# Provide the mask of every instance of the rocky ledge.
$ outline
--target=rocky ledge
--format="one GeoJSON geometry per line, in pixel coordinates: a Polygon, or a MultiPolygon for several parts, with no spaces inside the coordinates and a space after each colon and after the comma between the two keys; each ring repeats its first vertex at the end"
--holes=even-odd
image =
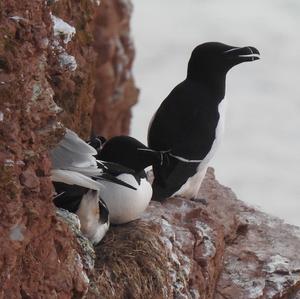
{"type": "Polygon", "coordinates": [[[219,184],[215,179],[213,169],[209,169],[199,195],[202,200],[196,202],[180,198],[171,198],[162,203],[152,202],[140,220],[121,226],[113,227],[96,250],[95,270],[87,298],[211,298],[220,299],[297,298],[297,292],[300,288],[300,228],[286,224],[281,220],[259,211],[238,200],[230,189],[219,184]]]}

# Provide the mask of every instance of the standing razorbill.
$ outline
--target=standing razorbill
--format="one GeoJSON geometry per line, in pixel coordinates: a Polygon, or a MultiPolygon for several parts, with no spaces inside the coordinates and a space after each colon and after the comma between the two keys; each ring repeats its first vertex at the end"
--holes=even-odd
{"type": "Polygon", "coordinates": [[[259,59],[259,51],[253,47],[235,47],[216,42],[209,42],[197,46],[193,51],[188,64],[187,78],[175,87],[162,103],[153,117],[149,126],[148,137],[148,144],[150,148],[159,151],[164,151],[167,158],[162,165],[154,165],[153,199],[158,200],[172,196],[182,196],[188,198],[196,198],[207,169],[209,162],[215,153],[221,139],[224,127],[225,101],[225,82],[227,72],[234,66],[243,62],[252,61],[259,59]]]}

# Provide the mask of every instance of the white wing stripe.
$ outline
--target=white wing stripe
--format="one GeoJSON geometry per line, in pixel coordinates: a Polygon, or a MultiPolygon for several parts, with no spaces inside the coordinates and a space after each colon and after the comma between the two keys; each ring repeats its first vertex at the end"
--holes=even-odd
{"type": "Polygon", "coordinates": [[[176,159],[178,159],[180,161],[190,163],[200,163],[203,161],[201,160],[190,160],[176,155],[169,153],[169,155],[176,159]]]}

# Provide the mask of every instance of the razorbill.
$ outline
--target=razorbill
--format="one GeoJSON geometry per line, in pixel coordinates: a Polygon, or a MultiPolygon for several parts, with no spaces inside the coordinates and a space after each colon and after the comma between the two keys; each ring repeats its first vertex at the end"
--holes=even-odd
{"type": "Polygon", "coordinates": [[[102,148],[98,153],[97,157],[104,165],[108,165],[111,170],[113,169],[112,165],[115,165],[114,174],[116,178],[136,188],[136,190],[125,188],[121,185],[106,181],[100,182],[106,187],[100,191],[101,198],[104,200],[108,207],[110,214],[111,223],[116,224],[120,224],[129,222],[138,218],[147,207],[152,197],[152,188],[147,179],[145,168],[153,164],[160,163],[161,159],[160,153],[150,149],[134,138],[127,136],[116,136],[105,142],[102,148]]]}
{"type": "Polygon", "coordinates": [[[252,61],[259,59],[259,51],[253,47],[236,47],[216,42],[209,42],[197,46],[193,51],[189,60],[186,79],[175,87],[162,103],[154,115],[150,123],[148,133],[148,144],[151,149],[165,152],[168,157],[162,165],[158,164],[153,166],[154,177],[153,188],[153,199],[160,200],[172,196],[179,196],[196,199],[210,160],[214,155],[222,137],[224,128],[225,106],[225,82],[227,72],[234,66],[243,62],[252,61]]]}
{"type": "Polygon", "coordinates": [[[82,232],[95,244],[101,241],[109,227],[109,215],[108,210],[105,204],[101,199],[100,192],[106,187],[101,183],[104,181],[114,182],[114,184],[120,184],[125,188],[134,188],[125,182],[121,181],[111,174],[106,172],[103,166],[99,166],[99,164],[94,156],[97,155],[97,151],[81,139],[72,131],[67,129],[63,138],[55,148],[50,151],[50,155],[52,163],[51,177],[57,194],[54,199],[54,203],[59,207],[64,208],[77,214],[80,220],[81,228],[82,232]]]}

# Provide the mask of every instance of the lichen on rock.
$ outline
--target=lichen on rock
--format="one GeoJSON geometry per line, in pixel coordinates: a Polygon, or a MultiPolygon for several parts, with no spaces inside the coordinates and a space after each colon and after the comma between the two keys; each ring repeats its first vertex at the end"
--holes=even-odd
{"type": "Polygon", "coordinates": [[[76,237],[81,253],[81,257],[83,261],[84,268],[90,272],[94,270],[95,258],[95,251],[92,244],[82,233],[80,229],[80,221],[77,215],[66,210],[58,208],[56,211],[57,216],[65,222],[69,226],[76,237]]]}

